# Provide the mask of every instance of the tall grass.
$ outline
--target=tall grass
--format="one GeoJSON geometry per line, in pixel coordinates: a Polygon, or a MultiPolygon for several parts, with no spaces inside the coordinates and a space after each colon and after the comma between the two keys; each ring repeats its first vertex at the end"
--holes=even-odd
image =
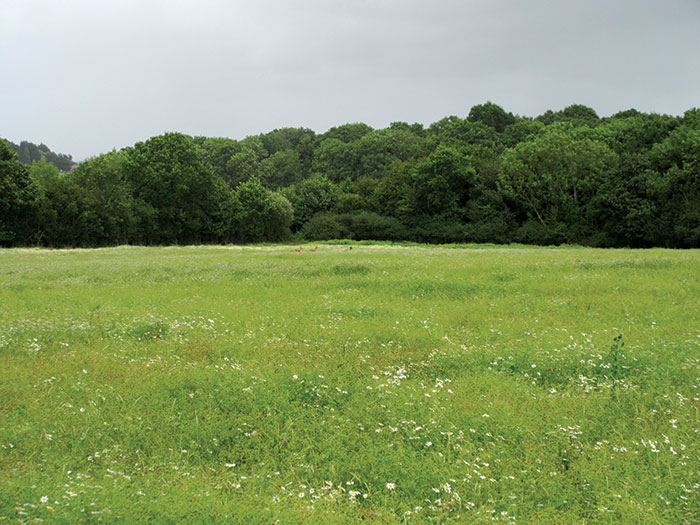
{"type": "Polygon", "coordinates": [[[294,253],[288,246],[135,248],[129,247],[95,250],[6,250],[0,252],[0,517],[11,520],[88,521],[301,522],[374,521],[693,522],[700,519],[700,307],[700,252],[608,250],[508,247],[450,247],[320,244],[317,252],[294,253]]]}

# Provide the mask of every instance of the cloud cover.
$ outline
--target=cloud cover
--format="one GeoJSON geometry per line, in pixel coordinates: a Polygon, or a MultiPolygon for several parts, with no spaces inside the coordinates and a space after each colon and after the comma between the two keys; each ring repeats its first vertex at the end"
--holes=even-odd
{"type": "Polygon", "coordinates": [[[436,0],[239,0],[99,1],[6,0],[0,3],[0,69],[3,73],[0,101],[2,112],[0,136],[13,140],[43,141],[55,151],[70,153],[79,159],[129,145],[165,131],[179,131],[195,135],[242,137],[286,126],[305,126],[321,132],[333,125],[361,121],[380,128],[398,120],[428,124],[447,115],[467,115],[470,106],[490,100],[517,114],[533,116],[574,103],[588,104],[602,115],[633,107],[643,111],[677,114],[700,104],[700,69],[696,52],[700,49],[700,3],[696,0],[586,0],[436,0]]]}

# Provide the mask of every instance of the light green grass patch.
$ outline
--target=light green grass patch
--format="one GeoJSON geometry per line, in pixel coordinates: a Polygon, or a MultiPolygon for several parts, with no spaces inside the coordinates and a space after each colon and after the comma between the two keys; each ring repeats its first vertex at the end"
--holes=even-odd
{"type": "Polygon", "coordinates": [[[0,250],[0,517],[11,520],[104,521],[287,522],[411,521],[638,522],[691,522],[700,516],[700,416],[700,252],[473,246],[443,247],[320,243],[292,253],[292,246],[120,248],[92,250],[0,250]]]}

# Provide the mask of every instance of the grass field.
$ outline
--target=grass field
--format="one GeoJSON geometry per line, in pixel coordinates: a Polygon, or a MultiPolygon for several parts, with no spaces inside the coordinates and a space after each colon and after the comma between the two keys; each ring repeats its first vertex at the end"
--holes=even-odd
{"type": "Polygon", "coordinates": [[[374,246],[324,244],[295,253],[290,246],[228,247],[119,248],[95,250],[0,250],[0,520],[92,521],[349,522],[361,519],[383,522],[551,522],[700,523],[700,251],[599,250],[576,248],[374,246]]]}

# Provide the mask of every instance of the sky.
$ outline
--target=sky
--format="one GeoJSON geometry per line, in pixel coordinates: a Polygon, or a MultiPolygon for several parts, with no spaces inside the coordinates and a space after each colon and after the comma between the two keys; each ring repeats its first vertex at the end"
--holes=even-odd
{"type": "Polygon", "coordinates": [[[238,139],[284,127],[307,127],[319,132],[349,122],[363,122],[380,129],[395,121],[429,124],[449,115],[466,116],[473,105],[491,101],[516,114],[532,117],[576,103],[593,107],[601,117],[626,109],[677,115],[700,104],[700,0],[316,0],[0,0],[0,137],[41,143],[80,160],[170,131],[238,139]]]}

